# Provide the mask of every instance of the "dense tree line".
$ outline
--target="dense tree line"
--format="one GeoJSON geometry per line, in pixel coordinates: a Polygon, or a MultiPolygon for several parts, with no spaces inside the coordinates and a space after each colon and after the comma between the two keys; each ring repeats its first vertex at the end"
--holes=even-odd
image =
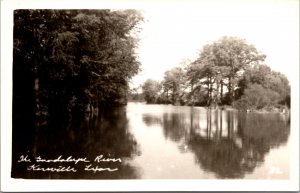
{"type": "Polygon", "coordinates": [[[274,107],[282,105],[289,106],[290,102],[290,87],[289,82],[285,75],[271,70],[268,66],[263,63],[266,56],[257,51],[254,46],[249,44],[243,39],[235,37],[223,37],[218,40],[204,46],[200,52],[199,57],[194,61],[185,64],[180,67],[176,67],[165,72],[164,80],[160,83],[153,80],[147,80],[143,86],[143,92],[146,102],[151,103],[163,103],[179,105],[193,105],[208,106],[231,105],[240,109],[260,109],[270,107],[274,107]]]}
{"type": "Polygon", "coordinates": [[[56,119],[67,120],[76,114],[81,115],[93,113],[97,113],[106,106],[119,105],[125,104],[127,99],[128,82],[139,70],[140,64],[134,51],[138,40],[134,37],[138,31],[138,25],[143,19],[139,12],[134,10],[15,10],[14,14],[13,79],[13,108],[14,122],[29,120],[33,121],[41,125],[58,121],[56,119]]]}

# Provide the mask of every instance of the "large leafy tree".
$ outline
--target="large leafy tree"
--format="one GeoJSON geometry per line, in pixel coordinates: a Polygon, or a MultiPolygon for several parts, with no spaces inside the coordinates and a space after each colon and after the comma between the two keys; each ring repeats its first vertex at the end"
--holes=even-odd
{"type": "Polygon", "coordinates": [[[75,111],[82,112],[106,105],[117,105],[126,102],[126,95],[130,78],[138,72],[140,64],[135,53],[135,49],[137,42],[134,34],[137,30],[138,23],[142,20],[142,16],[134,10],[21,10],[16,10],[14,14],[14,59],[13,64],[14,72],[14,112],[15,118],[19,118],[29,113],[33,117],[38,117],[44,120],[55,117],[65,119],[65,116],[54,116],[57,114],[69,116],[75,111]]]}
{"type": "Polygon", "coordinates": [[[227,90],[227,103],[231,104],[234,99],[238,81],[246,67],[259,63],[265,59],[265,55],[259,53],[253,45],[249,45],[244,39],[233,37],[224,37],[212,43],[208,44],[204,46],[200,53],[199,58],[190,65],[190,71],[196,71],[193,73],[189,73],[190,79],[193,83],[199,82],[203,85],[206,85],[207,92],[209,103],[212,101],[219,102],[225,98],[223,98],[224,88],[222,87],[226,86],[227,90]]]}
{"type": "Polygon", "coordinates": [[[290,87],[289,82],[285,75],[278,72],[272,71],[271,68],[266,65],[253,65],[245,70],[243,75],[238,84],[239,88],[237,93],[239,96],[238,100],[234,103],[238,108],[259,109],[266,107],[276,106],[277,104],[289,106],[290,104],[290,87]]]}

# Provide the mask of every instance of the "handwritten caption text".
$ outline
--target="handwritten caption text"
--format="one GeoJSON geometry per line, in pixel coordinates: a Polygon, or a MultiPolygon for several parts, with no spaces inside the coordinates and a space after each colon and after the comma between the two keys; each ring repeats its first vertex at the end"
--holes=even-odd
{"type": "Polygon", "coordinates": [[[112,167],[110,166],[122,162],[121,158],[107,157],[103,155],[98,155],[93,159],[90,160],[86,157],[81,157],[77,158],[72,156],[66,157],[60,155],[54,159],[44,158],[40,156],[35,157],[31,158],[27,155],[21,155],[17,162],[21,164],[22,163],[26,163],[29,165],[25,168],[29,171],[53,172],[76,172],[82,170],[89,172],[93,172],[93,173],[106,171],[111,172],[117,171],[120,169],[115,166],[112,167]]]}

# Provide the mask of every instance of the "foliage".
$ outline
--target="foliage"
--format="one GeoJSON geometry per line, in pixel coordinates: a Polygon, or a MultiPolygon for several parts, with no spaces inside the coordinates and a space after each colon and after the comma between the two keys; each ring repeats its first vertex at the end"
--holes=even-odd
{"type": "Polygon", "coordinates": [[[259,109],[264,107],[273,106],[277,104],[285,105],[289,106],[290,88],[288,79],[282,74],[278,72],[273,71],[266,65],[255,65],[252,67],[247,69],[243,75],[242,79],[238,83],[239,87],[238,92],[239,98],[235,104],[240,107],[241,105],[244,108],[248,107],[254,109],[259,109]]]}
{"type": "Polygon", "coordinates": [[[251,110],[257,109],[261,109],[265,107],[274,106],[278,103],[280,99],[280,95],[276,92],[270,89],[265,89],[262,85],[256,84],[251,84],[245,89],[244,94],[241,98],[234,103],[234,106],[240,109],[240,108],[247,109],[253,109],[251,110]]]}
{"type": "Polygon", "coordinates": [[[142,87],[143,91],[144,99],[145,99],[147,103],[169,104],[179,105],[180,104],[184,104],[184,102],[186,95],[185,90],[186,84],[185,86],[186,80],[185,73],[183,69],[179,67],[175,67],[165,72],[164,80],[162,81],[161,82],[149,79],[144,83],[142,87]]]}
{"type": "Polygon", "coordinates": [[[144,97],[143,98],[143,94],[141,93],[139,93],[139,89],[142,87],[140,86],[136,88],[131,88],[128,92],[128,100],[131,101],[138,101],[142,102],[144,97]]]}
{"type": "Polygon", "coordinates": [[[142,88],[144,97],[147,103],[156,103],[159,95],[159,93],[161,89],[161,84],[157,81],[150,79],[149,79],[143,84],[142,88]]]}
{"type": "Polygon", "coordinates": [[[34,116],[39,116],[46,115],[43,119],[64,117],[62,115],[70,116],[73,112],[80,112],[80,113],[106,105],[117,105],[124,104],[126,100],[129,79],[138,72],[140,64],[135,53],[135,49],[137,42],[132,33],[137,30],[137,26],[142,19],[141,15],[137,11],[133,10],[111,11],[113,10],[16,10],[14,13],[14,59],[13,63],[14,71],[14,104],[14,109],[16,116],[22,116],[28,111],[34,116]],[[24,109],[22,103],[27,101],[31,101],[29,105],[24,109]]]}
{"type": "Polygon", "coordinates": [[[239,38],[233,37],[223,37],[217,41],[210,44],[205,45],[201,51],[198,59],[192,63],[188,69],[190,78],[189,79],[192,84],[202,84],[207,90],[208,100],[208,104],[214,103],[218,103],[224,102],[224,90],[223,86],[226,86],[228,91],[228,101],[225,101],[225,103],[231,104],[235,96],[234,95],[237,84],[243,70],[249,66],[260,62],[264,60],[265,56],[259,53],[253,45],[247,44],[245,40],[239,38]]]}
{"type": "Polygon", "coordinates": [[[175,67],[170,70],[166,71],[165,74],[164,80],[162,84],[163,84],[164,91],[163,95],[166,100],[171,102],[173,104],[179,104],[181,99],[182,99],[184,89],[183,89],[185,81],[185,75],[183,69],[179,67],[175,67]]]}
{"type": "Polygon", "coordinates": [[[266,107],[282,105],[290,106],[290,88],[288,79],[282,74],[278,72],[272,71],[270,67],[262,63],[266,56],[257,51],[253,45],[249,45],[245,40],[235,37],[223,37],[220,39],[206,45],[202,48],[198,58],[191,62],[187,60],[183,62],[183,68],[179,67],[174,68],[165,72],[165,76],[162,85],[163,91],[158,97],[158,91],[152,98],[152,102],[163,103],[209,106],[226,105],[233,105],[237,108],[248,109],[260,109],[266,107]]]}

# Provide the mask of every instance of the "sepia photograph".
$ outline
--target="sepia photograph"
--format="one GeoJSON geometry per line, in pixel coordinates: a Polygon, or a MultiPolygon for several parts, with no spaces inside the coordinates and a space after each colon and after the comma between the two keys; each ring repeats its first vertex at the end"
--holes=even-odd
{"type": "Polygon", "coordinates": [[[118,183],[128,179],[129,183],[150,182],[146,180],[158,180],[163,183],[173,179],[175,184],[184,180],[203,183],[208,179],[215,183],[257,181],[261,183],[278,180],[278,186],[283,182],[295,188],[294,180],[299,181],[299,87],[299,0],[227,1],[203,1],[196,2],[156,3],[111,6],[98,2],[93,6],[64,6],[60,7],[44,6],[15,6],[10,11],[10,49],[2,48],[12,55],[11,61],[5,64],[1,61],[1,79],[7,77],[2,69],[7,64],[10,79],[1,82],[1,94],[11,92],[8,98],[9,114],[1,110],[1,131],[1,140],[9,137],[9,162],[6,166],[11,181],[32,182],[75,180],[75,184],[84,181],[118,183]],[[4,91],[3,84],[12,86],[4,91]],[[3,136],[4,129],[9,135],[3,136]]]}

